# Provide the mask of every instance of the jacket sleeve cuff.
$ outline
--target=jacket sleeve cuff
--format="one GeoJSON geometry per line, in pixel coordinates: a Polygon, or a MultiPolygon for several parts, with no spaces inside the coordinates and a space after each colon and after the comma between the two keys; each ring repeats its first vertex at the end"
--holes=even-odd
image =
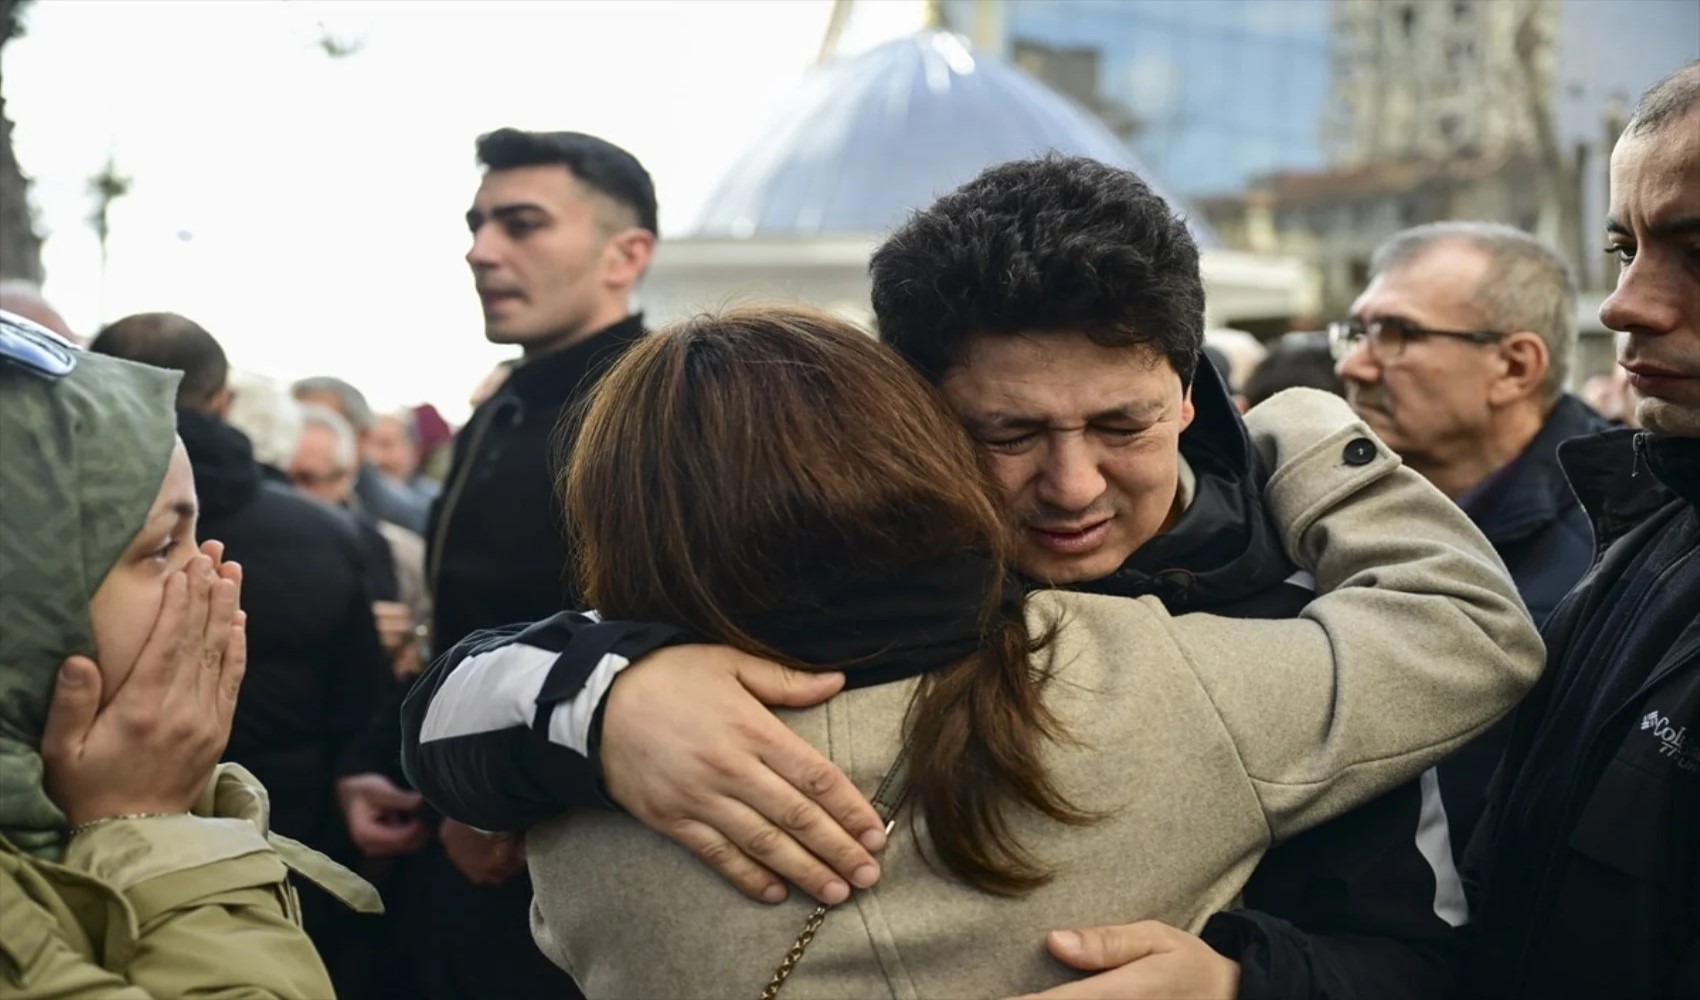
{"type": "Polygon", "coordinates": [[[1375,934],[1309,932],[1284,919],[1254,910],[1238,910],[1211,916],[1200,937],[1221,955],[1239,962],[1241,973],[1238,1000],[1343,1000],[1368,996],[1381,1000],[1439,1000],[1458,995],[1458,939],[1449,929],[1439,938],[1412,939],[1375,934]]]}
{"type": "Polygon", "coordinates": [[[275,852],[254,853],[206,864],[178,875],[158,877],[134,884],[123,893],[135,914],[138,928],[143,928],[160,915],[202,904],[215,904],[220,898],[254,889],[268,890],[264,899],[276,901],[277,913],[289,913],[281,890],[288,882],[288,868],[275,852]]]}
{"type": "Polygon", "coordinates": [[[272,854],[270,845],[256,824],[243,819],[194,816],[188,814],[133,820],[117,820],[97,826],[71,840],[62,863],[125,892],[142,883],[163,876],[253,854],[272,854]]]}
{"type": "Polygon", "coordinates": [[[611,807],[601,785],[595,742],[600,707],[617,674],[637,658],[685,638],[679,630],[659,625],[601,621],[591,616],[561,615],[525,628],[481,635],[460,645],[426,675],[409,696],[403,712],[403,760],[410,780],[445,815],[484,831],[511,832],[574,807],[611,807]]]}
{"type": "Polygon", "coordinates": [[[1239,963],[1240,973],[1237,1000],[1287,1000],[1312,996],[1305,938],[1289,922],[1257,912],[1241,910],[1213,915],[1200,934],[1201,938],[1221,955],[1239,963]]]}
{"type": "MultiPolygon", "coordinates": [[[[598,626],[609,630],[608,634],[598,638],[597,646],[607,644],[607,652],[598,658],[598,662],[612,668],[599,686],[587,686],[581,694],[592,699],[588,722],[584,732],[583,751],[588,761],[592,795],[580,804],[618,811],[619,806],[608,797],[600,753],[600,746],[609,693],[620,672],[648,655],[665,647],[688,642],[690,638],[680,630],[664,625],[609,622],[598,626]]],[[[539,698],[538,728],[550,728],[549,712],[561,709],[545,701],[550,688],[546,682],[544,694],[539,698]]],[[[586,657],[597,650],[587,650],[586,657]]]]}

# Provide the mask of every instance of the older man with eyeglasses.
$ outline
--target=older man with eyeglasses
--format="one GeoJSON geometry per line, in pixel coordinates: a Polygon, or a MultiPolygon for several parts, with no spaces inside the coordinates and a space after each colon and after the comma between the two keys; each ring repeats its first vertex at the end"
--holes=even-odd
{"type": "MultiPolygon", "coordinates": [[[[1360,416],[1408,463],[1459,504],[1487,536],[1507,565],[1531,614],[1539,625],[1586,571],[1593,554],[1590,525],[1557,462],[1558,443],[1605,429],[1606,422],[1565,389],[1575,342],[1576,286],[1564,261],[1543,243],[1512,227],[1480,222],[1446,222],[1408,229],[1387,240],[1374,254],[1371,282],[1353,305],[1350,320],[1330,324],[1330,342],[1349,401],[1360,416]]],[[[1455,848],[1460,852],[1480,812],[1483,792],[1504,747],[1504,726],[1489,733],[1441,767],[1441,783],[1455,848]]]]}

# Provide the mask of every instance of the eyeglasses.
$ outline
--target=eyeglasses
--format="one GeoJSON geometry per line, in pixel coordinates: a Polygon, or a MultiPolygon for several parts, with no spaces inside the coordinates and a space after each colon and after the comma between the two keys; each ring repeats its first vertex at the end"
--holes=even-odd
{"type": "Polygon", "coordinates": [[[310,489],[332,486],[346,480],[350,475],[349,470],[335,470],[327,472],[316,472],[305,470],[298,469],[289,471],[289,478],[298,487],[310,489]]]}
{"type": "Polygon", "coordinates": [[[1367,340],[1375,360],[1385,364],[1401,356],[1408,341],[1437,337],[1460,340],[1480,345],[1496,343],[1505,338],[1505,333],[1486,331],[1459,331],[1423,328],[1397,318],[1385,318],[1364,323],[1354,320],[1331,322],[1327,328],[1331,354],[1336,362],[1342,361],[1367,340]]]}

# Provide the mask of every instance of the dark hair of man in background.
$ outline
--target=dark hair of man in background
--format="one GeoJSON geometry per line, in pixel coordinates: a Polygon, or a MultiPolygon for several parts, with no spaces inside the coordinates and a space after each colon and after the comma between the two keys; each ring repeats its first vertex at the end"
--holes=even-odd
{"type": "Polygon", "coordinates": [[[1696,60],[1658,81],[1642,95],[1625,130],[1625,135],[1638,136],[1654,133],[1687,116],[1696,106],[1700,106],[1700,60],[1696,60]]]}
{"type": "Polygon", "coordinates": [[[631,210],[638,226],[659,234],[657,200],[651,176],[630,153],[600,138],[577,132],[528,132],[510,128],[502,128],[481,136],[476,142],[476,156],[481,165],[492,171],[556,164],[564,166],[581,182],[631,210]]]}
{"type": "Polygon", "coordinates": [[[93,351],[184,373],[178,389],[177,405],[179,410],[202,410],[212,404],[216,396],[225,389],[229,374],[228,360],[219,343],[199,324],[174,313],[157,312],[129,315],[105,327],[88,346],[93,351]]]}
{"type": "Polygon", "coordinates": [[[1288,334],[1276,342],[1248,379],[1244,391],[1248,406],[1255,406],[1279,392],[1289,388],[1302,387],[1318,389],[1343,396],[1343,389],[1326,336],[1318,334],[1288,334]]]}
{"type": "Polygon", "coordinates": [[[1185,223],[1159,195],[1133,173],[1088,159],[1051,157],[996,166],[913,216],[874,253],[870,267],[880,338],[897,350],[931,381],[938,382],[973,335],[1078,330],[1102,346],[1149,345],[1166,357],[1186,387],[1191,384],[1203,342],[1204,296],[1197,246],[1185,223]]]}

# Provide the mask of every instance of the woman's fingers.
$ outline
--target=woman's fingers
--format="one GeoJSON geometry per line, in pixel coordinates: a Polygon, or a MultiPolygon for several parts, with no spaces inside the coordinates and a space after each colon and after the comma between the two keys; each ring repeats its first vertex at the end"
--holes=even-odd
{"type": "Polygon", "coordinates": [[[181,624],[182,638],[177,665],[171,676],[171,687],[192,697],[198,689],[203,669],[216,665],[223,652],[209,649],[208,642],[214,585],[220,582],[210,559],[203,555],[196,555],[185,568],[188,585],[186,612],[181,624]]]}
{"type": "Polygon", "coordinates": [[[86,657],[73,655],[63,662],[59,671],[45,723],[41,746],[43,760],[49,768],[65,764],[77,757],[99,713],[101,697],[101,676],[97,665],[86,657]]]}
{"type": "Polygon", "coordinates": [[[218,717],[227,740],[247,663],[246,626],[246,613],[238,610],[232,623],[229,640],[226,646],[218,677],[218,717]]]}
{"type": "Polygon", "coordinates": [[[202,656],[195,689],[198,703],[205,709],[212,709],[218,704],[223,667],[233,635],[233,626],[237,612],[237,584],[229,579],[218,579],[212,588],[208,618],[202,642],[202,656]]]}
{"type": "Polygon", "coordinates": [[[226,733],[246,663],[246,613],[239,607],[243,578],[242,568],[238,562],[224,562],[218,568],[219,581],[215,588],[215,602],[209,613],[209,649],[217,653],[201,672],[200,704],[211,710],[213,718],[222,720],[221,727],[226,733]],[[220,635],[213,635],[213,625],[223,623],[220,635]]]}
{"type": "Polygon", "coordinates": [[[232,560],[219,564],[218,571],[220,578],[230,580],[235,584],[237,589],[236,596],[237,607],[241,608],[241,600],[244,572],[241,564],[232,560]]]}
{"type": "Polygon", "coordinates": [[[685,820],[666,833],[678,843],[689,850],[702,862],[720,875],[753,900],[769,903],[783,902],[787,895],[784,882],[771,872],[757,863],[711,826],[692,820],[685,820]]]}
{"type": "Polygon", "coordinates": [[[167,578],[159,615],[133,668],[113,693],[113,698],[135,696],[156,705],[173,678],[182,655],[186,637],[185,622],[189,615],[189,582],[187,572],[179,571],[167,578]]]}
{"type": "MultiPolygon", "coordinates": [[[[708,803],[702,822],[713,829],[736,850],[736,854],[728,854],[719,860],[737,868],[739,855],[764,869],[778,874],[822,903],[836,905],[848,899],[852,890],[850,885],[828,866],[798,843],[791,831],[770,821],[757,810],[734,799],[725,798],[708,803]]],[[[728,866],[705,856],[699,850],[699,856],[725,874],[728,866]]]]}
{"type": "Polygon", "coordinates": [[[185,568],[189,578],[189,616],[185,624],[186,634],[191,641],[199,642],[206,633],[211,607],[213,586],[220,580],[211,559],[203,555],[196,555],[185,568]]]}

